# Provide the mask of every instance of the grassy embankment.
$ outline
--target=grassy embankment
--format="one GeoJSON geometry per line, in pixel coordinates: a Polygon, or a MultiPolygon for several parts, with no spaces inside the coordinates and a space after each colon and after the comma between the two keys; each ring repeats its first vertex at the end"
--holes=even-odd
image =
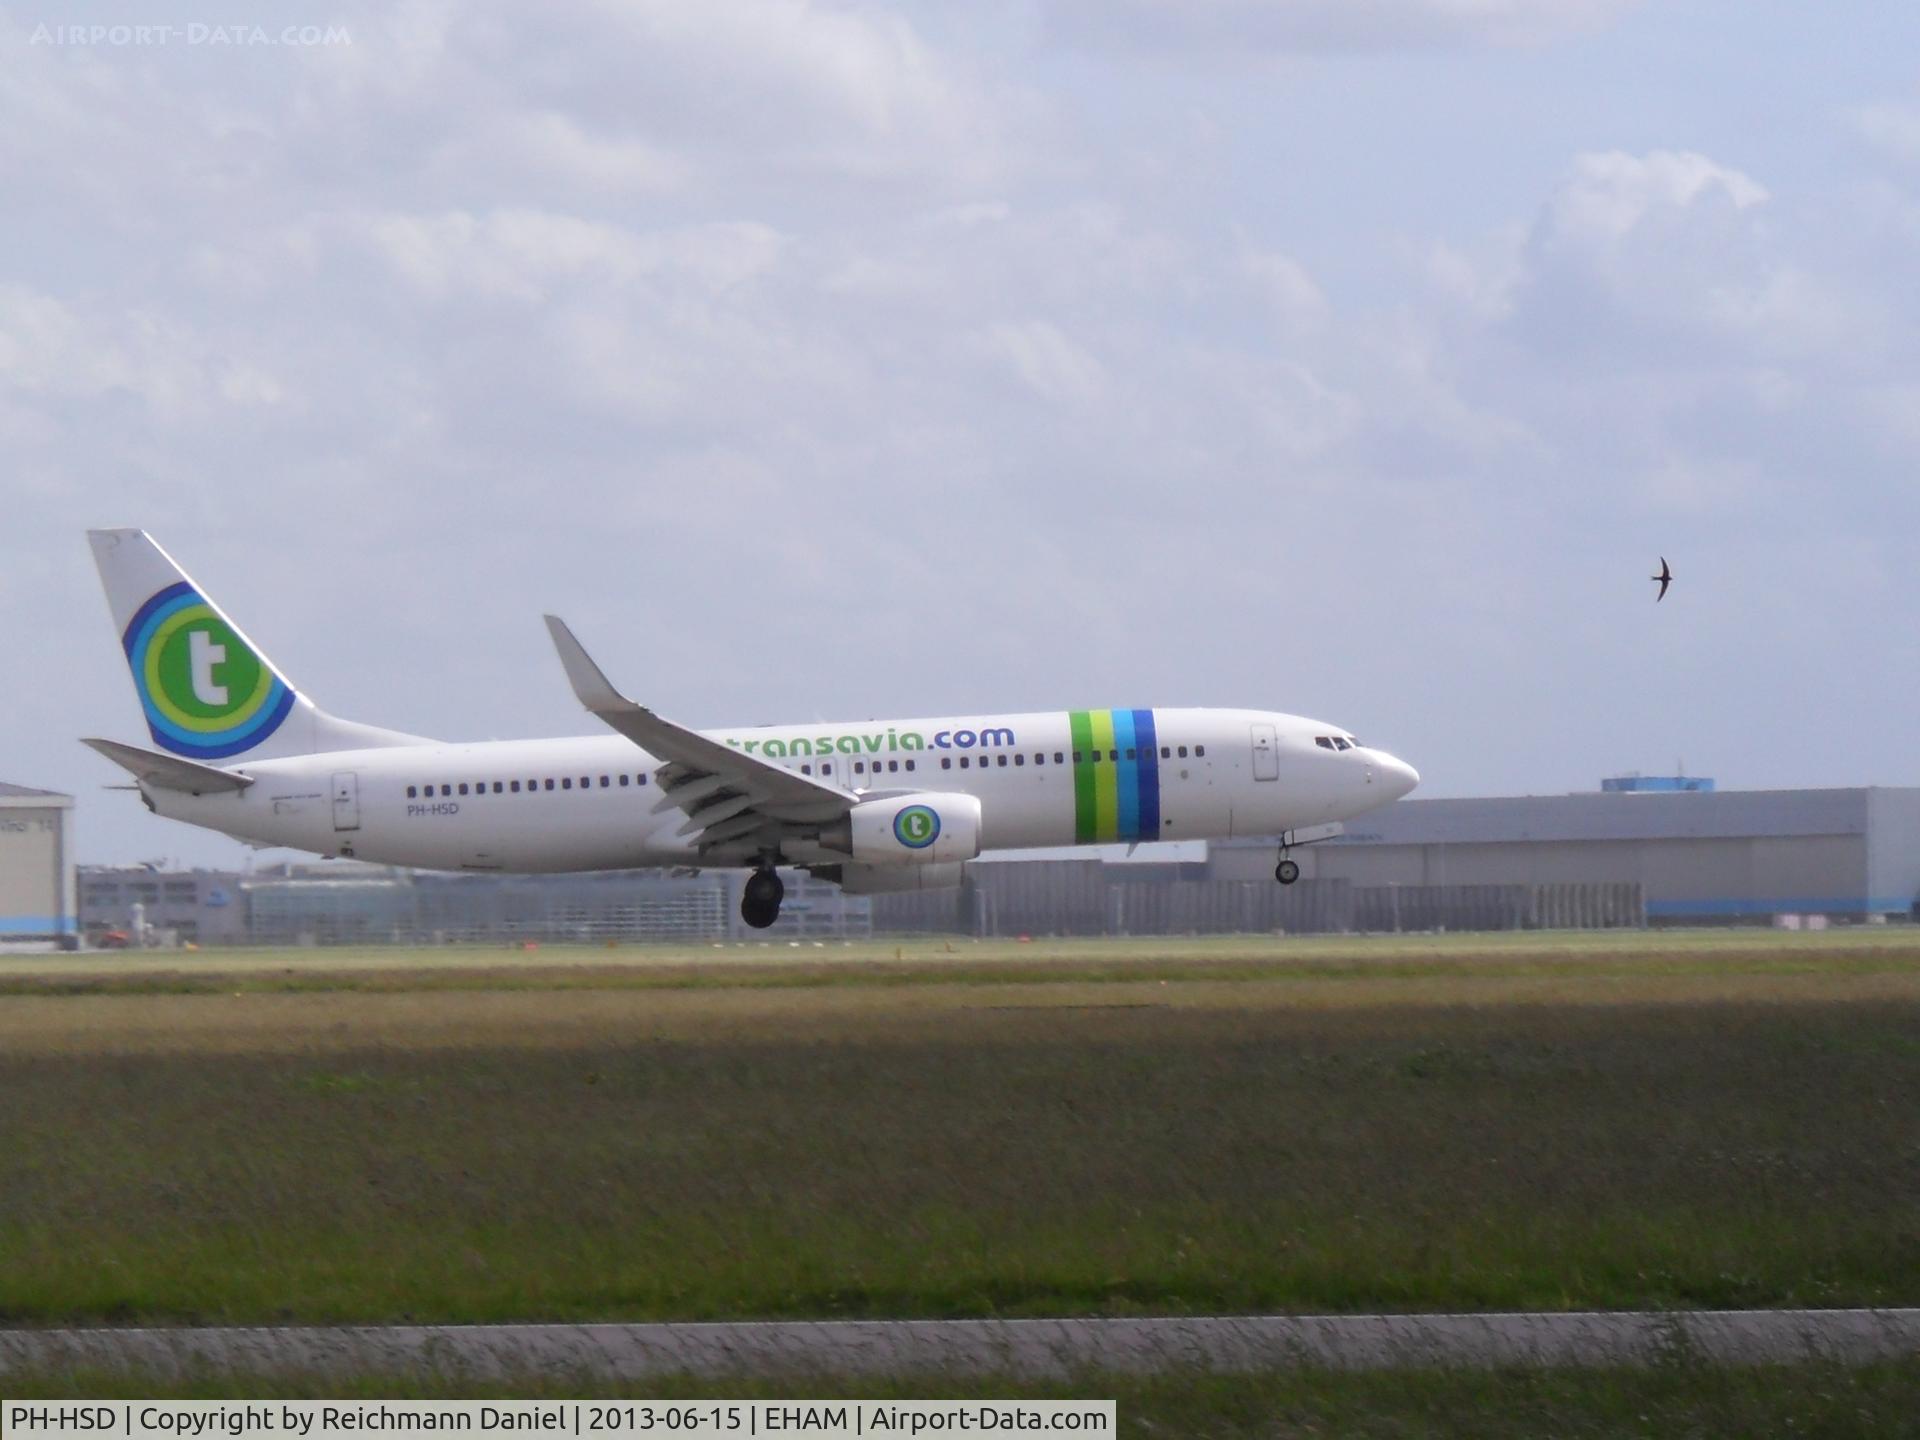
{"type": "Polygon", "coordinates": [[[1271,942],[945,952],[942,941],[795,968],[643,955],[433,956],[409,971],[402,955],[194,958],[191,967],[41,978],[22,965],[0,973],[0,1187],[0,1315],[12,1323],[454,1320],[1920,1303],[1920,936],[1482,941],[1271,942]]]}

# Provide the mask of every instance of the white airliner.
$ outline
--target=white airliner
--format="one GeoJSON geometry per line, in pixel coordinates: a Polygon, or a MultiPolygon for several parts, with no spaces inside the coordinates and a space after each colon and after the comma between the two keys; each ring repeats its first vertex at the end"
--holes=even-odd
{"type": "Polygon", "coordinates": [[[799,866],[856,894],[958,885],[964,864],[986,850],[1261,835],[1276,839],[1280,883],[1299,877],[1289,847],[1340,833],[1340,823],[1410,792],[1419,781],[1412,767],[1334,726],[1279,712],[1231,709],[1098,709],[692,731],[619,694],[562,622],[546,619],[567,677],[582,704],[616,733],[597,737],[451,744],[333,718],[299,691],[143,530],[88,532],[156,750],[94,738],[85,742],[130,772],[151,811],[261,845],[433,869],[532,872],[680,866],[750,868],[741,913],[751,927],[772,925],[784,894],[776,865],[799,866]]]}

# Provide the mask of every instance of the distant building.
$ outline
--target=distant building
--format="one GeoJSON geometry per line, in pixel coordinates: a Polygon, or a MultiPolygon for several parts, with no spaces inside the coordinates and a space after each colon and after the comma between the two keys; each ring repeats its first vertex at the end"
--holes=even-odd
{"type": "MultiPolygon", "coordinates": [[[[1920,788],[1877,788],[1759,791],[1640,791],[1478,799],[1405,799],[1349,823],[1345,837],[1295,852],[1306,875],[1371,888],[1395,886],[1404,896],[1425,887],[1625,884],[1640,887],[1649,921],[1676,923],[1739,922],[1802,914],[1864,921],[1920,916],[1920,788]]],[[[1270,873],[1273,842],[1235,841],[1214,847],[1210,866],[1221,879],[1270,873]]]]}
{"type": "Polygon", "coordinates": [[[110,935],[125,935],[132,943],[183,944],[241,944],[248,939],[248,919],[239,873],[212,870],[162,871],[150,866],[114,867],[82,866],[79,873],[79,909],[82,932],[88,944],[98,946],[110,935]]]}
{"type": "Polygon", "coordinates": [[[1602,779],[1600,787],[1603,793],[1699,793],[1712,792],[1716,789],[1715,781],[1710,777],[1672,776],[1648,776],[1633,774],[1602,779]]]}
{"type": "Polygon", "coordinates": [[[76,910],[70,839],[72,796],[0,782],[0,943],[67,946],[77,944],[76,910]]]}

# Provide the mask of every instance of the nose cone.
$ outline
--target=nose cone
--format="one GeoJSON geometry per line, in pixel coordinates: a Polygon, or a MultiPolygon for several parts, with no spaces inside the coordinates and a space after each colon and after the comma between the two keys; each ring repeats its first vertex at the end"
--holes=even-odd
{"type": "Polygon", "coordinates": [[[1398,799],[1416,789],[1420,779],[1418,772],[1410,765],[1394,756],[1376,751],[1379,783],[1383,786],[1389,799],[1398,799]]]}

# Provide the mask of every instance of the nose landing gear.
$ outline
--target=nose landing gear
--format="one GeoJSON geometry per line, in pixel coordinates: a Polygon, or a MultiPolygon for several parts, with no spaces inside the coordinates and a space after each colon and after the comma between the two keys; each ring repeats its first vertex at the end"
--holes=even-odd
{"type": "Polygon", "coordinates": [[[1297,863],[1288,858],[1282,858],[1277,865],[1275,871],[1275,878],[1281,885],[1291,885],[1299,879],[1300,869],[1297,863]]]}
{"type": "Polygon", "coordinates": [[[745,924],[754,929],[766,929],[776,922],[784,895],[784,884],[772,867],[763,865],[749,877],[743,890],[741,904],[741,917],[745,924]]]}

